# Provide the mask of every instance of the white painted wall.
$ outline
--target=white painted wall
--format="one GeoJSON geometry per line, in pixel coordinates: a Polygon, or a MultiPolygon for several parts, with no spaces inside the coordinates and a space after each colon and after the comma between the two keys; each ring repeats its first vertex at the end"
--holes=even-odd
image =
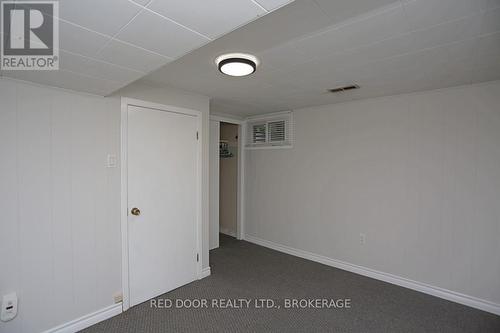
{"type": "Polygon", "coordinates": [[[209,101],[207,97],[175,89],[162,88],[139,81],[108,98],[82,94],[0,78],[0,224],[0,296],[16,290],[19,297],[19,316],[7,323],[0,322],[0,333],[16,333],[39,332],[64,324],[113,305],[113,294],[121,292],[120,172],[120,168],[106,168],[107,153],[115,154],[120,162],[120,97],[124,96],[153,102],[203,111],[202,139],[203,143],[203,251],[201,256],[204,268],[208,266],[208,129],[209,101]]]}
{"type": "Polygon", "coordinates": [[[500,81],[491,83],[296,110],[294,114],[295,126],[294,149],[264,150],[246,150],[246,199],[245,230],[248,235],[334,259],[407,278],[500,304],[500,81]],[[366,245],[359,244],[360,233],[366,234],[366,245]]]}
{"type": "Polygon", "coordinates": [[[119,162],[120,142],[120,105],[116,100],[30,85],[0,78],[0,209],[2,213],[0,217],[0,295],[15,291],[19,297],[19,312],[15,319],[6,323],[0,322],[0,333],[40,332],[113,304],[113,293],[121,292],[120,217],[120,168],[106,168],[107,153],[116,154],[119,162]]]}

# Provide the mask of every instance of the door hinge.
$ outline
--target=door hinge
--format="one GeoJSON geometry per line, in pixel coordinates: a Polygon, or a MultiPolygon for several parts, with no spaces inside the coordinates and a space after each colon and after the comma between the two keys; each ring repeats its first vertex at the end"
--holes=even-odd
{"type": "Polygon", "coordinates": [[[197,262],[199,262],[199,254],[197,254],[196,259],[197,262]]]}
{"type": "Polygon", "coordinates": [[[196,135],[196,139],[199,140],[199,133],[197,130],[196,135]]]}

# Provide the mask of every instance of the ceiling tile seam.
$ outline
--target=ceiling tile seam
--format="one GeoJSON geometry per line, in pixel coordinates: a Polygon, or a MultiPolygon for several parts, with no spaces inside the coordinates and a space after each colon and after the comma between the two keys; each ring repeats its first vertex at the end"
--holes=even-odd
{"type": "Polygon", "coordinates": [[[87,31],[93,33],[97,34],[108,39],[108,41],[106,41],[106,45],[112,38],[112,36],[96,31],[86,27],[80,25],[66,20],[59,17],[52,17],[57,19],[60,21],[73,26],[87,31]]]}
{"type": "MultiPolygon", "coordinates": [[[[363,48],[369,47],[381,43],[385,42],[392,39],[406,36],[410,37],[411,33],[420,32],[438,27],[438,26],[461,20],[479,14],[476,12],[472,13],[472,14],[458,18],[439,23],[425,28],[417,29],[406,32],[401,33],[387,38],[382,39],[369,43],[361,45],[351,48],[336,52],[330,53],[322,57],[316,57],[302,63],[300,65],[309,64],[319,60],[325,59],[332,55],[342,55],[351,53],[363,48]]],[[[483,34],[479,33],[476,36],[458,40],[451,42],[439,44],[432,47],[424,48],[417,50],[405,53],[403,54],[405,55],[418,52],[419,51],[430,49],[458,42],[462,42],[468,40],[485,36],[497,32],[489,32],[491,33],[483,34]]],[[[310,38],[317,37],[314,35],[307,37],[302,37],[296,40],[293,40],[281,45],[291,44],[292,48],[294,43],[310,38]]],[[[375,61],[374,62],[390,58],[395,56],[390,57],[382,58],[375,61]]]]}
{"type": "MultiPolygon", "coordinates": [[[[500,30],[496,30],[498,31],[488,33],[486,34],[482,34],[474,38],[477,39],[487,37],[488,37],[492,35],[499,34],[500,32],[500,30]]],[[[473,50],[473,57],[477,59],[479,54],[479,48],[475,47],[473,50]]]]}
{"type": "Polygon", "coordinates": [[[105,82],[118,84],[122,85],[124,83],[131,82],[127,80],[123,81],[118,81],[107,79],[99,78],[94,76],[81,73],[70,70],[64,69],[60,69],[57,71],[69,73],[79,76],[95,80],[105,82]]]}
{"type": "Polygon", "coordinates": [[[65,72],[66,72],[80,76],[96,80],[104,82],[120,84],[124,84],[122,83],[127,82],[129,81],[118,81],[96,77],[91,75],[84,74],[79,72],[77,72],[70,70],[65,69],[60,71],[65,72]]]}
{"type": "Polygon", "coordinates": [[[68,50],[63,48],[58,49],[66,53],[80,57],[97,62],[129,71],[134,72],[138,74],[142,74],[144,75],[148,73],[141,71],[127,67],[123,66],[110,62],[92,57],[68,50]]]}
{"type": "Polygon", "coordinates": [[[321,13],[323,13],[327,19],[331,22],[332,22],[332,19],[330,15],[324,10],[322,6],[320,6],[318,2],[316,1],[318,0],[312,0],[312,4],[313,4],[318,8],[321,13]]]}
{"type": "Polygon", "coordinates": [[[103,97],[105,95],[99,95],[99,94],[86,91],[76,90],[69,88],[65,88],[53,85],[35,82],[36,81],[29,81],[27,80],[9,76],[2,75],[4,76],[0,76],[1,79],[15,81],[30,85],[31,86],[38,86],[38,87],[54,89],[73,93],[80,95],[103,97]]]}
{"type": "Polygon", "coordinates": [[[256,0],[249,0],[253,3],[260,8],[266,12],[264,13],[269,13],[270,11],[268,10],[263,6],[256,0]]]}
{"type": "MultiPolygon", "coordinates": [[[[113,40],[116,40],[120,42],[128,45],[142,50],[146,52],[154,54],[167,59],[170,60],[174,60],[173,58],[166,56],[151,50],[146,49],[142,47],[128,42],[122,41],[118,39],[113,39],[113,37],[108,35],[91,29],[77,24],[63,19],[61,18],[57,18],[58,20],[71,25],[82,29],[99,35],[111,39],[105,44],[107,44],[113,40]]],[[[62,49],[62,50],[67,51],[69,50],[62,49]]],[[[119,66],[119,65],[114,64],[114,65],[119,66]]],[[[99,54],[100,50],[98,53],[95,54],[99,54]]]]}
{"type": "MultiPolygon", "coordinates": [[[[125,28],[129,26],[134,19],[140,15],[144,10],[141,6],[141,10],[140,10],[126,23],[114,34],[113,35],[110,40],[109,40],[97,51],[96,55],[98,55],[102,53],[102,52],[112,41],[117,39],[118,34],[122,32],[125,28]]],[[[136,3],[129,0],[132,3],[136,4],[136,3]]],[[[148,3],[149,4],[151,1],[148,3]]]]}
{"type": "MultiPolygon", "coordinates": [[[[500,8],[500,5],[498,5],[498,7],[496,6],[492,8],[487,9],[482,6],[478,7],[479,8],[471,11],[470,12],[470,13],[462,17],[465,17],[470,16],[475,14],[488,12],[497,9],[499,6],[500,8]]],[[[403,8],[405,11],[406,14],[407,12],[406,8],[410,2],[419,1],[417,0],[399,0],[402,4],[403,8]]],[[[409,19],[409,15],[407,15],[408,20],[409,19]]]]}
{"type": "MultiPolygon", "coordinates": [[[[395,55],[367,62],[368,63],[366,63],[362,65],[367,65],[377,63],[379,62],[397,58],[414,54],[439,48],[448,46],[466,41],[471,41],[478,38],[480,36],[476,36],[476,37],[467,38],[457,41],[450,42],[441,44],[434,46],[420,49],[413,51],[402,53],[395,55]]],[[[350,68],[354,68],[357,66],[353,66],[350,68]]]]}
{"type": "Polygon", "coordinates": [[[407,12],[406,6],[404,4],[403,0],[399,0],[400,5],[401,3],[403,13],[405,18],[405,21],[409,32],[410,31],[411,33],[411,27],[409,22],[410,22],[409,16],[407,12]]]}
{"type": "MultiPolygon", "coordinates": [[[[364,63],[363,66],[374,64],[385,61],[402,57],[421,52],[427,51],[460,43],[466,41],[471,41],[480,37],[491,35],[498,33],[498,32],[493,32],[486,34],[467,38],[456,41],[441,44],[434,46],[403,53],[401,53],[387,57],[385,57],[364,63]]],[[[343,70],[344,72],[355,68],[359,68],[361,66],[355,65],[347,67],[343,70]]],[[[335,54],[343,54],[348,52],[339,52],[335,54]]],[[[410,33],[406,33],[399,36],[402,36],[410,33]]],[[[278,70],[284,73],[287,71],[278,70]]],[[[327,59],[325,57],[319,59],[327,59]]],[[[352,48],[351,52],[354,50],[352,48]]],[[[311,62],[306,62],[309,63],[311,62]]]]}
{"type": "Polygon", "coordinates": [[[84,59],[91,60],[97,62],[114,67],[124,70],[125,70],[139,74],[145,75],[147,73],[142,71],[141,71],[127,67],[116,64],[103,60],[84,55],[70,51],[64,49],[60,49],[60,50],[72,55],[84,58],[84,59]]]}
{"type": "Polygon", "coordinates": [[[167,56],[151,50],[145,48],[131,43],[129,42],[124,41],[117,38],[113,38],[113,40],[109,42],[116,41],[117,41],[120,43],[125,44],[128,46],[130,46],[141,50],[145,52],[153,54],[166,59],[167,60],[171,61],[175,60],[174,58],[167,56]]]}
{"type": "MultiPolygon", "coordinates": [[[[399,1],[392,3],[359,15],[347,19],[343,21],[339,22],[320,30],[315,32],[310,35],[300,38],[305,39],[318,36],[319,35],[336,30],[361,22],[397,9],[403,6],[399,1]]],[[[317,4],[315,0],[313,1],[317,4]]]]}
{"type": "Polygon", "coordinates": [[[151,13],[160,17],[177,25],[191,32],[196,34],[201,37],[208,40],[208,41],[212,41],[213,39],[209,37],[204,34],[197,31],[187,26],[180,23],[173,19],[163,15],[147,7],[148,6],[152,3],[152,1],[148,2],[145,6],[139,4],[131,0],[127,0],[137,6],[151,13]]]}
{"type": "MultiPolygon", "coordinates": [[[[109,35],[94,30],[89,28],[64,19],[59,17],[53,17],[63,22],[82,29],[92,33],[94,33],[109,39],[106,43],[106,46],[114,40],[119,41],[119,42],[142,50],[146,52],[151,53],[171,61],[175,60],[174,58],[167,56],[151,50],[142,47],[119,39],[109,35]]],[[[100,54],[104,48],[103,46],[96,54],[100,54]]],[[[136,14],[137,16],[140,12],[136,14]]]]}
{"type": "MultiPolygon", "coordinates": [[[[394,4],[391,5],[395,8],[392,8],[380,13],[363,19],[361,19],[347,23],[345,23],[346,21],[342,22],[338,25],[335,25],[327,27],[311,34],[310,35],[302,36],[287,42],[281,45],[291,44],[299,42],[304,41],[311,38],[316,38],[327,32],[333,31],[348,26],[352,24],[358,23],[364,20],[387,12],[394,9],[400,5],[394,7],[394,4]]],[[[401,33],[401,35],[408,33],[408,31],[406,32],[401,33]]],[[[363,46],[369,45],[372,44],[372,43],[368,44],[364,44],[363,46]]],[[[387,39],[393,38],[395,36],[388,38],[387,39]]],[[[396,37],[398,36],[400,35],[396,35],[396,37]]]]}

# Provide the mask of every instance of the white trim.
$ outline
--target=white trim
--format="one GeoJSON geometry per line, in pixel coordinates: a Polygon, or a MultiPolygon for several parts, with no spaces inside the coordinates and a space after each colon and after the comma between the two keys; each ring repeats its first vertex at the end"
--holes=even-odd
{"type": "Polygon", "coordinates": [[[199,279],[202,279],[207,277],[211,275],[211,268],[209,267],[205,267],[207,268],[203,268],[200,275],[199,274],[199,279]]]}
{"type": "Polygon", "coordinates": [[[128,177],[127,168],[128,164],[127,151],[128,144],[127,140],[128,120],[128,106],[135,106],[176,113],[191,115],[197,117],[197,129],[199,136],[197,148],[198,163],[197,168],[197,178],[198,176],[197,187],[198,196],[197,203],[197,251],[199,258],[197,265],[197,277],[202,276],[202,227],[202,176],[203,168],[202,163],[203,159],[202,154],[203,133],[202,128],[202,113],[199,111],[173,106],[160,104],[129,98],[122,97],[121,100],[121,224],[122,246],[122,273],[123,311],[129,310],[130,304],[129,273],[128,225],[128,177]]]}
{"type": "Polygon", "coordinates": [[[209,207],[209,251],[219,247],[219,208],[220,186],[219,182],[220,174],[220,155],[219,151],[220,145],[220,121],[210,119],[209,132],[209,207]]]}
{"type": "Polygon", "coordinates": [[[238,171],[237,176],[238,180],[237,189],[237,217],[236,234],[233,236],[240,240],[243,239],[244,233],[244,216],[245,204],[244,197],[245,159],[245,152],[246,132],[245,128],[246,124],[244,120],[239,120],[228,117],[215,115],[211,115],[209,120],[228,123],[239,125],[238,132],[238,171]]]}
{"type": "Polygon", "coordinates": [[[391,274],[375,270],[335,259],[283,245],[256,237],[245,234],[245,239],[249,242],[292,255],[337,268],[379,280],[414,290],[437,297],[478,309],[498,315],[500,315],[500,305],[492,302],[442,288],[434,286],[391,274]]]}
{"type": "Polygon", "coordinates": [[[245,124],[240,122],[238,130],[238,159],[237,182],[237,218],[236,233],[235,237],[239,240],[243,239],[244,235],[244,210],[245,206],[244,195],[244,189],[245,167],[245,149],[244,149],[246,137],[245,136],[245,124]]]}
{"type": "Polygon", "coordinates": [[[81,317],[76,319],[60,325],[51,329],[44,331],[44,333],[74,333],[89,327],[100,322],[122,313],[122,303],[117,303],[81,317]]]}
{"type": "Polygon", "coordinates": [[[288,149],[293,148],[293,145],[288,145],[290,144],[284,145],[273,145],[265,144],[267,145],[257,146],[245,146],[245,149],[248,150],[255,150],[272,149],[288,149]]]}
{"type": "Polygon", "coordinates": [[[244,122],[244,120],[235,118],[229,116],[215,115],[211,115],[210,117],[210,121],[211,120],[228,123],[240,125],[244,122]]]}
{"type": "Polygon", "coordinates": [[[291,110],[287,110],[289,111],[283,111],[270,113],[255,115],[245,118],[245,121],[258,120],[270,119],[273,118],[286,115],[289,115],[293,113],[291,110]]]}
{"type": "Polygon", "coordinates": [[[126,100],[122,98],[121,103],[121,160],[120,164],[121,176],[121,223],[121,229],[122,279],[122,288],[123,300],[122,298],[123,312],[129,309],[129,273],[128,260],[129,256],[128,249],[128,172],[128,156],[127,152],[128,142],[128,113],[127,111],[128,105],[126,100]]]}
{"type": "Polygon", "coordinates": [[[237,233],[237,232],[230,230],[226,228],[221,228],[218,232],[228,236],[235,237],[236,239],[237,233]]]}

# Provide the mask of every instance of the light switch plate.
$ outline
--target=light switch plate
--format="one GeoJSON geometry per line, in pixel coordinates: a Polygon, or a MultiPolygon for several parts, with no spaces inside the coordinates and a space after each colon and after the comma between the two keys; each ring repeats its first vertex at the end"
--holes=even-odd
{"type": "Polygon", "coordinates": [[[106,167],[109,168],[116,168],[117,166],[117,156],[114,154],[108,154],[107,156],[107,160],[106,167]]]}
{"type": "Polygon", "coordinates": [[[18,302],[17,296],[16,293],[9,293],[11,294],[4,295],[2,301],[2,306],[0,316],[0,320],[4,322],[9,321],[15,318],[17,314],[18,302]]]}

